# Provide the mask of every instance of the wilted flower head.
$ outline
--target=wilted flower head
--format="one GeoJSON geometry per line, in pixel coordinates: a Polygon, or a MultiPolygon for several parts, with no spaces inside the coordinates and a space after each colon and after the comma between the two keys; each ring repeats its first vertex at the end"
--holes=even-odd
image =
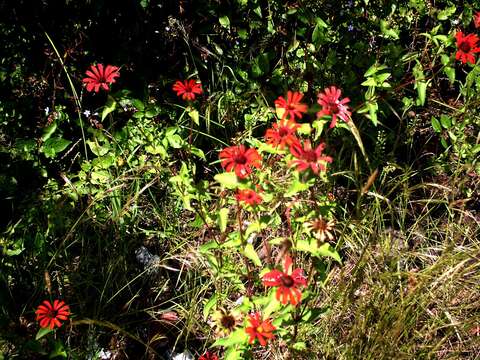
{"type": "Polygon", "coordinates": [[[218,337],[223,337],[227,336],[237,328],[242,322],[242,316],[240,312],[236,310],[232,310],[228,311],[223,308],[220,308],[212,314],[213,325],[215,333],[218,337]]]}
{"type": "Polygon", "coordinates": [[[334,232],[335,221],[331,220],[326,221],[321,215],[319,217],[309,222],[305,223],[305,227],[312,232],[315,237],[321,242],[325,242],[325,240],[330,241],[334,240],[333,230],[334,232]]]}

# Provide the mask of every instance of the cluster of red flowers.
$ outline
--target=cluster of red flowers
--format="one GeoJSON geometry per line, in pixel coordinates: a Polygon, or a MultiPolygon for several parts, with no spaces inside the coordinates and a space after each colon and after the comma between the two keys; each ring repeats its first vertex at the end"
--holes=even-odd
{"type": "MultiPolygon", "coordinates": [[[[465,35],[462,31],[458,31],[455,35],[457,49],[455,58],[460,61],[464,64],[468,62],[475,65],[475,54],[480,52],[480,48],[478,43],[480,39],[477,35],[472,33],[465,35]]],[[[480,28],[480,11],[474,15],[473,21],[475,28],[480,28]]]]}

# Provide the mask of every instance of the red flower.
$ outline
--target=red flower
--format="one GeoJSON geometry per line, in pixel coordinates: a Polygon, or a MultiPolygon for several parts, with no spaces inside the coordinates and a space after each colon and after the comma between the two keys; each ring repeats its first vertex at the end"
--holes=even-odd
{"type": "Polygon", "coordinates": [[[218,356],[216,354],[212,353],[211,353],[207,351],[206,353],[201,356],[200,356],[198,360],[219,360],[218,356]]]}
{"type": "Polygon", "coordinates": [[[251,325],[245,329],[246,333],[250,335],[249,342],[251,345],[257,337],[261,346],[266,346],[266,339],[273,339],[274,337],[273,331],[277,329],[271,324],[271,319],[262,320],[261,314],[257,311],[256,313],[248,315],[248,319],[251,325]]]}
{"type": "Polygon", "coordinates": [[[116,82],[115,78],[120,76],[119,72],[119,68],[115,66],[109,65],[104,69],[103,63],[95,65],[91,65],[90,70],[87,70],[86,73],[87,77],[82,80],[86,85],[87,91],[91,92],[92,90],[99,91],[100,87],[107,91],[109,90],[109,84],[116,82]]]}
{"type": "Polygon", "coordinates": [[[476,14],[475,14],[473,19],[475,28],[480,28],[480,11],[477,11],[476,14]]]}
{"type": "Polygon", "coordinates": [[[335,127],[337,121],[337,117],[348,123],[351,113],[348,106],[344,105],[351,101],[348,97],[340,100],[341,90],[333,86],[329,87],[331,88],[326,88],[323,93],[318,94],[318,98],[317,102],[322,106],[322,110],[317,113],[317,117],[321,117],[325,115],[331,115],[332,119],[330,126],[330,128],[335,127]]]}
{"type": "Polygon", "coordinates": [[[298,171],[304,171],[310,167],[316,175],[320,171],[325,171],[326,169],[325,162],[330,163],[334,160],[329,156],[323,156],[322,152],[325,148],[326,145],[323,143],[319,144],[316,149],[313,149],[309,140],[305,140],[303,149],[299,140],[290,146],[290,151],[293,156],[297,158],[291,162],[291,165],[296,166],[298,171]]]}
{"type": "Polygon", "coordinates": [[[236,197],[237,201],[242,201],[247,204],[252,206],[260,204],[263,200],[261,196],[253,190],[249,189],[246,189],[242,190],[238,190],[236,197]]]}
{"type": "Polygon", "coordinates": [[[281,96],[274,102],[276,106],[284,110],[282,117],[282,121],[288,114],[290,120],[295,120],[295,117],[302,118],[302,113],[306,113],[308,109],[307,105],[299,102],[303,99],[303,94],[299,92],[287,91],[287,101],[281,96]]]}
{"type": "Polygon", "coordinates": [[[173,90],[177,92],[177,96],[182,96],[182,99],[190,101],[195,100],[196,94],[200,94],[202,93],[202,89],[201,84],[196,82],[196,80],[192,79],[188,80],[186,80],[182,82],[178,80],[174,83],[173,87],[173,90]]]}
{"type": "Polygon", "coordinates": [[[289,146],[294,143],[297,139],[295,135],[296,130],[301,126],[293,120],[288,120],[284,119],[277,123],[273,124],[272,128],[267,130],[265,134],[265,138],[267,143],[279,148],[282,149],[286,146],[285,145],[289,146]]]}
{"type": "Polygon", "coordinates": [[[461,60],[462,63],[470,62],[471,64],[475,64],[475,58],[473,54],[480,52],[480,48],[476,46],[479,40],[478,36],[474,34],[469,34],[465,36],[462,31],[456,33],[455,38],[456,36],[456,44],[458,49],[456,53],[456,60],[461,60]]]}
{"type": "Polygon", "coordinates": [[[306,278],[302,269],[298,268],[292,271],[292,259],[287,255],[284,262],[284,272],[277,270],[273,270],[267,273],[263,276],[262,281],[265,286],[278,287],[275,298],[285,305],[289,302],[295,306],[301,301],[301,292],[298,287],[307,285],[306,278]]]}
{"type": "Polygon", "coordinates": [[[221,161],[221,165],[226,171],[230,171],[234,170],[237,176],[242,179],[249,175],[252,171],[252,166],[260,169],[261,163],[261,158],[256,149],[250,148],[246,149],[244,145],[238,146],[232,146],[224,149],[220,152],[219,157],[221,161]]]}
{"type": "Polygon", "coordinates": [[[53,306],[49,301],[45,300],[38,308],[35,313],[36,313],[36,320],[39,321],[40,327],[53,329],[55,326],[59,327],[63,324],[58,320],[67,320],[69,315],[70,315],[69,306],[64,303],[63,301],[55,300],[53,306]]]}

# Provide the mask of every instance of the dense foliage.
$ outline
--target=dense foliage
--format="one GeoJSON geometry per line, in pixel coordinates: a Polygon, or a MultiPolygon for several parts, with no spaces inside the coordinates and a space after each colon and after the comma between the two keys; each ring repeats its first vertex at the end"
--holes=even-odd
{"type": "Polygon", "coordinates": [[[480,1],[436,0],[264,1],[260,0],[196,1],[43,1],[34,6],[26,0],[1,2],[0,105],[0,202],[2,210],[0,245],[0,359],[303,359],[480,358],[480,112],[480,1]]]}

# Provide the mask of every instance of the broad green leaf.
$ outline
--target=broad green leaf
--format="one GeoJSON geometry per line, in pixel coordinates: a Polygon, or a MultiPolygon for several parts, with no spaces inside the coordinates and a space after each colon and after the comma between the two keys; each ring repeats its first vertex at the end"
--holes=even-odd
{"type": "Polygon", "coordinates": [[[237,344],[246,343],[248,339],[248,335],[243,328],[239,328],[233,332],[227,337],[219,339],[212,344],[212,347],[216,347],[221,346],[226,347],[230,347],[237,344]]]}
{"type": "Polygon", "coordinates": [[[188,113],[188,114],[194,123],[198,126],[200,125],[199,118],[199,112],[195,109],[191,109],[188,113]]]}
{"type": "Polygon", "coordinates": [[[39,340],[40,339],[46,335],[54,331],[53,329],[47,328],[40,328],[37,333],[35,337],[35,340],[39,340]]]}
{"type": "Polygon", "coordinates": [[[109,114],[115,110],[117,103],[113,97],[112,96],[108,96],[107,101],[104,107],[102,113],[101,118],[102,122],[108,115],[109,114]]]}
{"type": "Polygon", "coordinates": [[[218,215],[217,222],[221,232],[225,232],[227,226],[228,220],[228,215],[229,211],[228,208],[223,208],[219,210],[218,215]]]}
{"type": "Polygon", "coordinates": [[[257,266],[261,267],[262,265],[261,261],[259,257],[252,244],[247,244],[245,247],[244,251],[244,255],[249,259],[257,266]]]}
{"type": "Polygon", "coordinates": [[[224,360],[240,360],[244,359],[243,355],[243,351],[233,347],[231,347],[227,349],[224,356],[224,360]]]}
{"type": "Polygon", "coordinates": [[[54,120],[51,124],[44,128],[42,139],[44,141],[48,140],[53,134],[56,131],[57,127],[57,122],[55,121],[54,120]]]}
{"type": "Polygon", "coordinates": [[[318,255],[323,256],[330,257],[337,261],[337,262],[341,263],[341,259],[340,256],[336,250],[330,244],[326,243],[325,243],[319,247],[318,250],[318,255]]]}
{"type": "Polygon", "coordinates": [[[235,173],[233,172],[223,172],[225,173],[221,173],[214,176],[214,179],[218,182],[224,187],[230,189],[235,189],[239,184],[239,182],[235,173]]]}
{"type": "Polygon", "coordinates": [[[224,17],[220,17],[219,20],[220,25],[225,28],[230,29],[230,21],[228,17],[229,16],[222,16],[224,17]]]}
{"type": "Polygon", "coordinates": [[[53,359],[59,357],[67,358],[67,354],[61,341],[59,340],[58,339],[55,343],[54,348],[50,353],[49,355],[49,359],[53,359]]]}
{"type": "Polygon", "coordinates": [[[432,116],[431,120],[432,126],[435,132],[439,133],[443,130],[442,129],[440,122],[436,118],[432,116]]]}
{"type": "Polygon", "coordinates": [[[454,68],[452,67],[447,66],[443,68],[443,72],[446,74],[449,79],[450,83],[454,83],[454,82],[456,78],[456,73],[454,68]]]}
{"type": "Polygon", "coordinates": [[[199,252],[202,253],[206,253],[211,249],[215,249],[219,248],[219,244],[215,241],[213,240],[204,244],[199,247],[199,252]]]}
{"type": "Polygon", "coordinates": [[[61,138],[49,138],[43,145],[42,150],[46,157],[52,158],[56,156],[59,153],[66,149],[71,142],[72,141],[61,138]]]}
{"type": "Polygon", "coordinates": [[[447,115],[441,115],[440,120],[440,122],[443,128],[448,129],[452,126],[452,122],[450,117],[447,115]]]}
{"type": "Polygon", "coordinates": [[[92,152],[97,156],[101,156],[105,155],[110,151],[110,147],[108,143],[101,145],[96,141],[92,141],[88,140],[86,142],[92,152]]]}

